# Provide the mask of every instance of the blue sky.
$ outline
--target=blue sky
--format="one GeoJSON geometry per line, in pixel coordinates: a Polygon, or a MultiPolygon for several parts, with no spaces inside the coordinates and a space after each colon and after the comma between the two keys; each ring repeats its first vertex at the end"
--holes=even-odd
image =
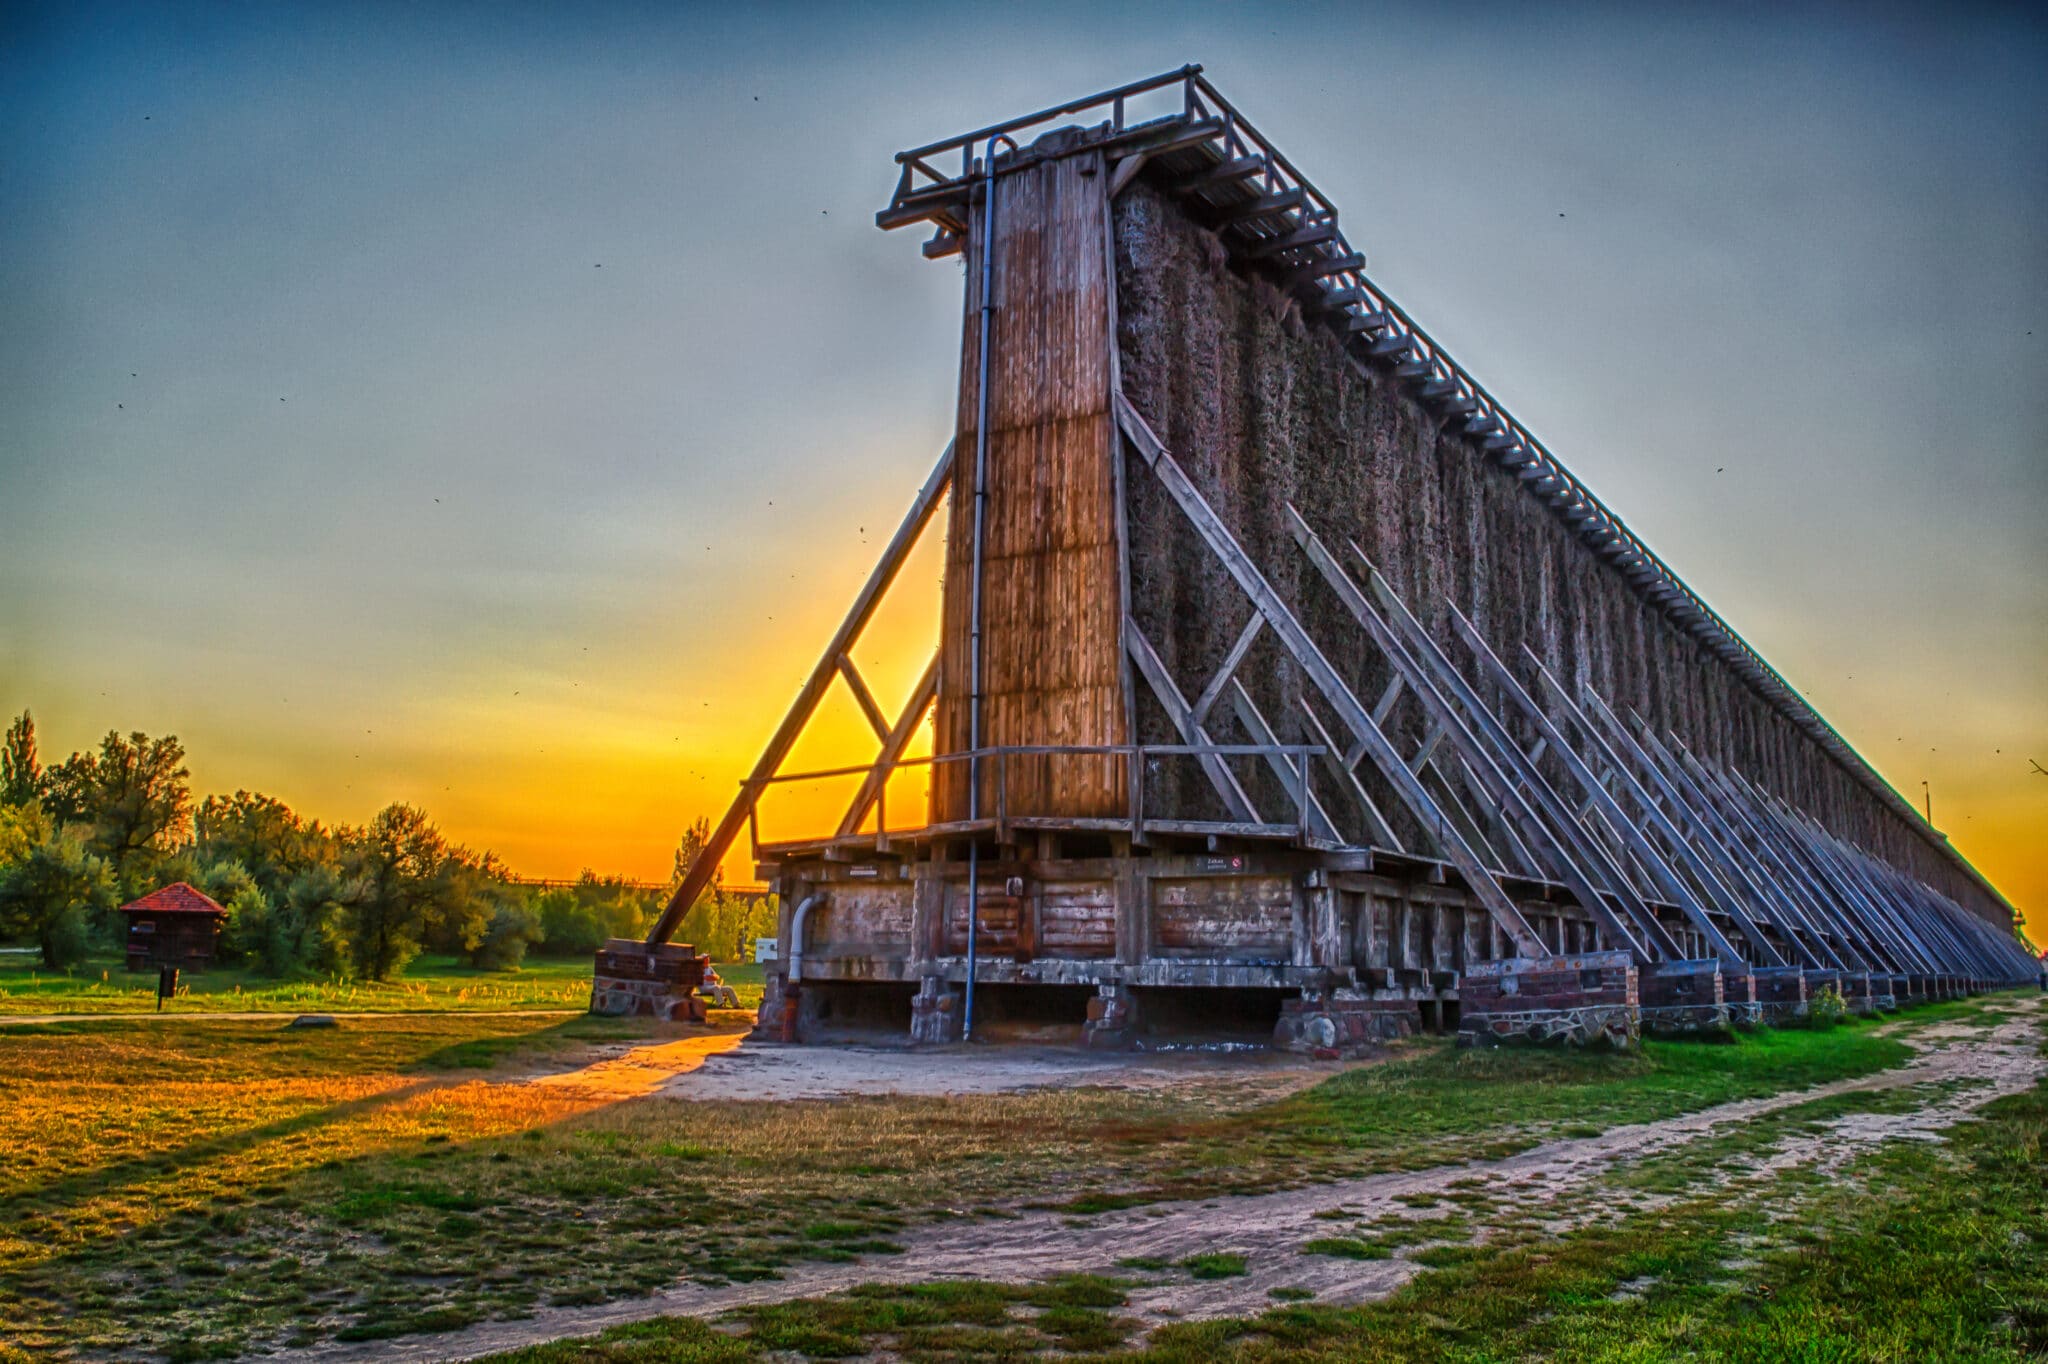
{"type": "MultiPolygon", "coordinates": [[[[1931,782],[1937,823],[2048,925],[2048,734],[2048,454],[2042,440],[2048,314],[2048,35],[2024,11],[1946,7],[1115,6],[591,6],[9,6],[0,25],[0,707],[35,707],[47,748],[64,753],[114,726],[180,733],[206,788],[266,788],[325,818],[360,819],[390,799],[419,800],[453,833],[551,875],[586,865],[661,875],[676,828],[729,793],[951,428],[959,271],[872,227],[900,148],[1194,59],[1340,206],[1375,275],[1914,799],[1931,782]]],[[[908,688],[929,642],[934,561],[871,649],[883,690],[908,688]]]]}

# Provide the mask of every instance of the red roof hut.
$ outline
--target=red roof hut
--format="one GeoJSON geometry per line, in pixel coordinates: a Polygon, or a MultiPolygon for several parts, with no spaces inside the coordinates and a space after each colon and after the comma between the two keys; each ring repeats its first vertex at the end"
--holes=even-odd
{"type": "Polygon", "coordinates": [[[176,882],[120,907],[128,922],[126,941],[127,970],[140,971],[163,966],[198,968],[212,963],[227,910],[188,883],[176,882]]]}

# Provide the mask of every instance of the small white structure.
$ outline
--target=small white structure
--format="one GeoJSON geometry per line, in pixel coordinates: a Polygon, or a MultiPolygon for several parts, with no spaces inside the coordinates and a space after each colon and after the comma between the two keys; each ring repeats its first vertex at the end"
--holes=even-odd
{"type": "Polygon", "coordinates": [[[773,937],[758,937],[755,942],[753,959],[756,964],[779,960],[779,946],[778,939],[773,937]]]}

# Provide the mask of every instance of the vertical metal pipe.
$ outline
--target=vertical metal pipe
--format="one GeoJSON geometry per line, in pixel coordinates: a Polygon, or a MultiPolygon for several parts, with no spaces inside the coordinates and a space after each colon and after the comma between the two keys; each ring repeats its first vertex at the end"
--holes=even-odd
{"type": "MultiPolygon", "coordinates": [[[[968,814],[970,825],[980,817],[980,767],[982,691],[982,612],[984,523],[987,498],[988,398],[991,362],[991,332],[994,309],[992,298],[996,185],[995,156],[998,143],[1008,143],[1014,153],[1017,144],[1000,133],[987,141],[984,158],[984,208],[981,253],[976,438],[970,596],[970,658],[968,814]]],[[[978,895],[978,834],[970,829],[966,978],[963,1011],[963,1042],[972,1036],[977,963],[978,895]]]]}

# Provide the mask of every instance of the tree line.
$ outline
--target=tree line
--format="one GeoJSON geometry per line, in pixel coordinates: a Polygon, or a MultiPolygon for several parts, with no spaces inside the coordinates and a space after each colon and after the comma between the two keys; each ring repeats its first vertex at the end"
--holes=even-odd
{"type": "MultiPolygon", "coordinates": [[[[528,954],[588,956],[608,938],[643,936],[709,834],[701,819],[683,833],[667,892],[585,872],[574,886],[540,890],[520,884],[500,859],[450,841],[418,807],[394,802],[362,825],[322,825],[271,796],[244,790],[194,801],[183,747],[176,737],[110,731],[94,749],[45,767],[40,760],[32,716],[24,710],[0,742],[0,937],[33,943],[51,968],[77,964],[96,952],[120,950],[124,929],[117,907],[178,880],[192,884],[228,910],[219,952],[223,961],[274,977],[388,981],[422,952],[455,954],[484,969],[515,969],[528,954]]],[[[675,936],[722,961],[748,958],[756,936],[775,932],[776,907],[726,894],[721,878],[691,906],[675,936]]]]}

